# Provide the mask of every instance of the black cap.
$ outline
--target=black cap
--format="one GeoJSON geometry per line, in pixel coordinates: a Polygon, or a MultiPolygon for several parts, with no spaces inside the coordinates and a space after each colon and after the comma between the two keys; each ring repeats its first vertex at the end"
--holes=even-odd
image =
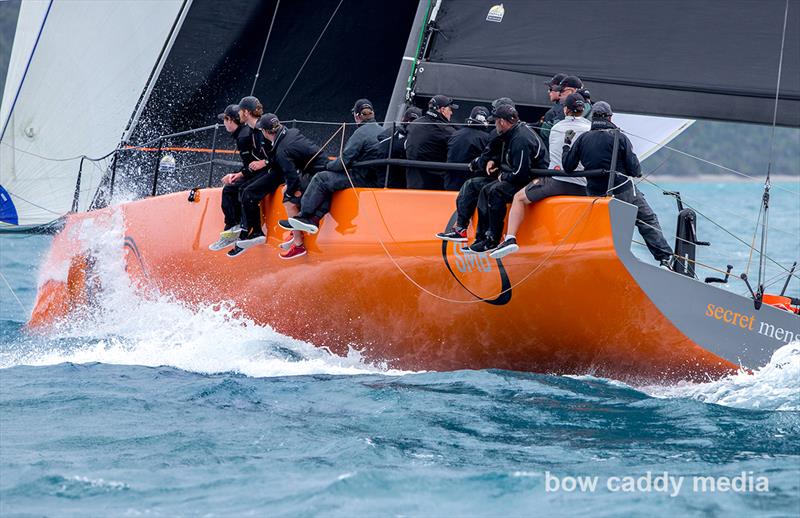
{"type": "Polygon", "coordinates": [[[260,102],[256,97],[252,96],[247,96],[242,98],[238,105],[240,110],[246,110],[251,112],[255,112],[260,102]]]}
{"type": "Polygon", "coordinates": [[[495,110],[493,115],[495,119],[502,119],[506,120],[510,122],[516,122],[520,119],[517,111],[514,106],[506,104],[500,106],[495,110]]]}
{"type": "Polygon", "coordinates": [[[467,119],[467,123],[487,125],[490,115],[489,109],[483,106],[476,106],[472,108],[469,118],[467,119]]]}
{"type": "Polygon", "coordinates": [[[218,114],[219,120],[224,120],[225,116],[233,120],[237,123],[240,123],[239,114],[239,106],[235,104],[229,104],[222,113],[218,114]]]}
{"type": "Polygon", "coordinates": [[[551,80],[545,81],[545,85],[549,86],[550,87],[555,87],[560,86],[561,82],[567,77],[567,75],[563,73],[559,73],[555,75],[550,79],[551,80]]]}
{"type": "Polygon", "coordinates": [[[367,99],[358,99],[355,103],[351,111],[355,114],[359,113],[366,108],[374,110],[372,103],[367,99]]]}
{"type": "Polygon", "coordinates": [[[280,127],[280,122],[277,116],[271,113],[267,113],[260,117],[256,124],[256,128],[261,130],[274,131],[280,127]]]}
{"type": "Polygon", "coordinates": [[[505,97],[500,98],[496,99],[492,102],[492,112],[496,111],[497,108],[503,105],[509,105],[515,108],[515,103],[511,98],[505,97]]]}
{"type": "Polygon", "coordinates": [[[565,100],[564,104],[570,111],[575,112],[582,112],[585,107],[585,99],[581,94],[577,93],[569,94],[565,100]]]}
{"type": "Polygon", "coordinates": [[[455,110],[460,107],[455,103],[453,99],[447,96],[439,94],[431,98],[428,105],[430,109],[437,109],[449,106],[455,110]]]}
{"type": "Polygon", "coordinates": [[[419,107],[412,106],[407,109],[404,113],[401,119],[401,122],[410,122],[417,119],[423,115],[422,111],[419,107]]]}
{"type": "Polygon", "coordinates": [[[574,88],[578,89],[583,88],[583,84],[581,80],[576,76],[567,76],[560,82],[560,88],[562,89],[568,87],[574,88]]]}
{"type": "Polygon", "coordinates": [[[607,102],[603,101],[599,101],[592,106],[592,118],[596,117],[607,118],[612,116],[613,114],[611,107],[607,102]]]}

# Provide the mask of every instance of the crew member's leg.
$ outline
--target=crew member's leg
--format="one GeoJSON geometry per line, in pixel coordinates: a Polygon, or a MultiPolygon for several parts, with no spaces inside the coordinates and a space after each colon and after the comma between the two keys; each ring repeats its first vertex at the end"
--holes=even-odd
{"type": "Polygon", "coordinates": [[[478,204],[479,197],[482,189],[489,183],[496,181],[496,179],[487,175],[468,179],[462,186],[456,199],[457,219],[455,224],[449,231],[439,233],[435,236],[440,239],[450,241],[465,242],[467,239],[466,230],[478,204]]]}
{"type": "Polygon", "coordinates": [[[488,206],[487,214],[489,218],[486,235],[487,235],[487,242],[491,244],[493,249],[499,242],[501,237],[507,209],[507,204],[513,200],[514,195],[521,187],[509,182],[500,181],[487,187],[486,199],[488,206]]]}
{"type": "Polygon", "coordinates": [[[240,225],[242,216],[241,205],[239,198],[240,187],[245,183],[242,179],[237,182],[223,186],[221,196],[221,206],[224,216],[224,230],[228,230],[236,226],[240,225]]]}
{"type": "Polygon", "coordinates": [[[260,174],[241,189],[242,211],[243,216],[242,220],[244,224],[235,248],[227,254],[233,258],[245,249],[265,242],[266,238],[261,227],[261,218],[260,203],[265,196],[274,191],[284,180],[282,174],[271,169],[267,172],[260,174]]]}
{"type": "Polygon", "coordinates": [[[638,208],[636,225],[646,244],[650,252],[656,260],[662,262],[672,260],[673,251],[667,242],[664,237],[657,217],[650,207],[643,194],[639,189],[635,189],[631,202],[638,208]]]}

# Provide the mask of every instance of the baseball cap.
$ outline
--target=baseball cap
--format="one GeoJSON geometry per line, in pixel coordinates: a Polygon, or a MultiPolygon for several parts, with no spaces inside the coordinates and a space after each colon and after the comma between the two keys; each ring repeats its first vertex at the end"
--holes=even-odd
{"type": "Polygon", "coordinates": [[[592,110],[592,117],[602,117],[607,118],[613,115],[611,107],[607,102],[603,101],[599,101],[593,105],[592,110]]]}
{"type": "Polygon", "coordinates": [[[367,99],[363,98],[356,101],[352,109],[352,113],[360,113],[363,109],[368,108],[374,110],[372,103],[367,99]]]}
{"type": "Polygon", "coordinates": [[[469,123],[487,124],[489,119],[490,115],[489,109],[484,106],[474,106],[471,111],[469,117],[466,122],[469,123]]]}
{"type": "Polygon", "coordinates": [[[262,130],[273,131],[280,127],[280,122],[277,116],[271,113],[267,113],[260,117],[256,124],[256,128],[262,130]]]}
{"type": "Polygon", "coordinates": [[[576,76],[567,76],[560,82],[560,88],[562,89],[566,87],[569,87],[578,89],[583,88],[583,84],[581,80],[576,76]]]}
{"type": "Polygon", "coordinates": [[[439,94],[431,98],[429,102],[429,108],[434,109],[442,108],[449,106],[455,110],[460,107],[455,103],[453,99],[445,95],[439,94]]]}
{"type": "Polygon", "coordinates": [[[224,120],[225,116],[239,123],[239,106],[235,104],[229,104],[222,113],[218,114],[218,120],[224,120]]]}
{"type": "Polygon", "coordinates": [[[500,106],[505,105],[509,105],[513,107],[515,107],[515,103],[514,102],[511,98],[505,97],[500,97],[502,98],[495,99],[492,103],[492,112],[493,112],[500,106]]]}
{"type": "Polygon", "coordinates": [[[567,76],[566,74],[562,73],[558,73],[553,76],[550,80],[543,82],[549,87],[559,87],[561,83],[567,76]]]}
{"type": "Polygon", "coordinates": [[[580,112],[584,110],[585,104],[585,99],[581,94],[577,93],[569,94],[565,100],[564,104],[570,111],[575,112],[580,112]]]}
{"type": "Polygon", "coordinates": [[[517,111],[514,106],[506,104],[500,106],[495,110],[493,115],[495,119],[502,119],[506,120],[510,122],[516,122],[520,119],[517,111]]]}
{"type": "Polygon", "coordinates": [[[413,106],[407,109],[404,113],[401,119],[401,122],[410,122],[417,119],[422,116],[423,112],[420,108],[413,106]]]}
{"type": "Polygon", "coordinates": [[[246,110],[251,112],[255,112],[260,102],[256,97],[252,96],[246,96],[238,103],[239,109],[246,110]]]}

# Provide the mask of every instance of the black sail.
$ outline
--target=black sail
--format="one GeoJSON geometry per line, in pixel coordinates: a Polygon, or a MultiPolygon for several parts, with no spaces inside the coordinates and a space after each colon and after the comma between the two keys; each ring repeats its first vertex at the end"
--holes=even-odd
{"type": "MultiPolygon", "coordinates": [[[[595,99],[608,100],[616,110],[633,113],[764,123],[772,122],[786,0],[615,0],[601,3],[595,0],[506,0],[502,2],[481,0],[443,0],[432,10],[434,30],[415,85],[416,94],[429,95],[441,92],[462,99],[486,100],[506,95],[525,105],[548,105],[542,82],[560,71],[581,76],[595,99]]],[[[800,126],[800,0],[790,0],[777,119],[779,125],[800,126]]]]}

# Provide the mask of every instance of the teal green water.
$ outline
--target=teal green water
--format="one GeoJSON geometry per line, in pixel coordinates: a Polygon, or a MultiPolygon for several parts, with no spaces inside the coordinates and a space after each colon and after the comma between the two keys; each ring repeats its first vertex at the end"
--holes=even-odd
{"type": "MultiPolygon", "coordinates": [[[[20,299],[21,308],[3,283],[0,294],[0,516],[244,516],[759,516],[792,517],[800,515],[800,344],[786,345],[759,371],[704,383],[638,387],[590,376],[557,376],[493,370],[413,373],[392,371],[363,363],[356,353],[342,359],[249,322],[232,308],[192,308],[166,297],[143,300],[122,282],[112,286],[97,312],[45,336],[28,336],[22,329],[35,294],[38,262],[50,243],[47,237],[0,237],[0,270],[20,299]],[[568,477],[588,477],[596,489],[574,487],[568,477]]],[[[759,199],[759,184],[668,184],[703,202],[700,209],[749,242],[759,199]]],[[[769,251],[784,266],[800,256],[800,204],[785,191],[774,193],[769,251]]],[[[701,219],[698,234],[714,244],[712,251],[701,250],[701,260],[716,266],[745,264],[748,253],[735,239],[701,219]]],[[[647,194],[669,234],[674,230],[674,202],[649,189],[647,194]]],[[[776,266],[767,275],[783,284],[776,266]]],[[[785,189],[800,191],[798,183],[782,183],[785,189]]]]}

